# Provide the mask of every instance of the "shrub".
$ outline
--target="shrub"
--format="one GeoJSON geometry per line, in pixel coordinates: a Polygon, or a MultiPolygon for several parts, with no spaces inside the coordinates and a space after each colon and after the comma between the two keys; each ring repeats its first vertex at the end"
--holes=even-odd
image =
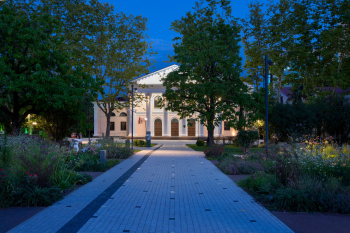
{"type": "Polygon", "coordinates": [[[202,140],[197,140],[196,143],[197,146],[204,146],[205,144],[206,143],[202,140]]]}
{"type": "Polygon", "coordinates": [[[265,148],[266,146],[265,142],[264,144],[260,144],[259,143],[258,148],[265,148]]]}
{"type": "Polygon", "coordinates": [[[264,167],[258,162],[251,161],[247,161],[240,158],[236,158],[232,156],[230,157],[226,157],[222,159],[221,160],[218,167],[222,171],[227,174],[252,174],[256,172],[257,171],[264,171],[264,167]]]}
{"type": "Polygon", "coordinates": [[[133,139],[134,146],[139,146],[139,140],[135,139],[134,141],[133,139]]]}
{"type": "Polygon", "coordinates": [[[126,140],[125,141],[125,147],[130,149],[130,140],[128,139],[126,140]]]}
{"type": "Polygon", "coordinates": [[[142,140],[139,140],[139,145],[140,147],[144,147],[146,144],[146,142],[142,140]]]}
{"type": "Polygon", "coordinates": [[[253,192],[260,193],[269,193],[281,185],[276,181],[275,176],[270,174],[266,174],[265,172],[259,172],[252,175],[246,179],[238,182],[238,185],[249,190],[253,192]]]}
{"type": "Polygon", "coordinates": [[[314,211],[316,208],[316,204],[314,199],[309,196],[306,192],[302,190],[298,190],[287,187],[288,188],[281,188],[277,190],[273,200],[274,200],[274,204],[280,209],[287,211],[298,211],[296,212],[305,211],[314,211]]]}
{"type": "Polygon", "coordinates": [[[206,157],[218,158],[223,154],[225,150],[223,146],[219,145],[221,146],[214,146],[209,149],[209,150],[206,149],[205,148],[204,153],[206,157]]]}
{"type": "Polygon", "coordinates": [[[19,199],[19,204],[22,206],[49,206],[62,198],[61,190],[57,187],[53,186],[49,188],[44,188],[36,187],[32,190],[27,190],[23,192],[23,195],[21,199],[19,199]]]}
{"type": "MultiPolygon", "coordinates": [[[[227,174],[237,174],[238,172],[238,167],[237,167],[235,162],[237,159],[232,156],[227,156],[219,159],[220,162],[218,166],[219,169],[223,172],[227,174]]],[[[226,154],[225,152],[223,155],[226,154]]]]}
{"type": "Polygon", "coordinates": [[[243,131],[239,131],[237,135],[237,140],[238,144],[241,148],[244,153],[248,152],[250,150],[251,146],[255,140],[259,139],[259,135],[257,131],[253,131],[249,130],[247,131],[241,130],[243,131]]]}

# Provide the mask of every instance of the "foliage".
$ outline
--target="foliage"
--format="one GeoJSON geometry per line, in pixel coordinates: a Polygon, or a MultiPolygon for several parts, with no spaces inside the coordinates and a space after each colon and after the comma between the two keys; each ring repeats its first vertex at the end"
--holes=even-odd
{"type": "Polygon", "coordinates": [[[254,172],[251,176],[245,180],[239,182],[240,186],[246,189],[250,192],[265,204],[276,209],[288,211],[320,211],[346,213],[350,213],[349,202],[350,204],[350,150],[348,146],[339,146],[330,138],[322,141],[318,138],[312,138],[306,135],[303,140],[307,144],[304,148],[297,144],[279,147],[280,146],[269,146],[269,156],[258,153],[253,153],[238,157],[227,156],[219,160],[219,168],[224,172],[231,174],[244,174],[242,167],[247,171],[254,172]]]}
{"type": "Polygon", "coordinates": [[[267,38],[268,34],[266,33],[267,29],[267,22],[265,17],[266,13],[262,12],[261,6],[265,5],[258,2],[251,3],[247,5],[250,13],[247,19],[242,19],[243,27],[243,33],[242,42],[244,49],[245,58],[245,62],[243,67],[246,72],[246,76],[241,79],[250,84],[254,84],[256,93],[258,92],[260,84],[264,79],[265,75],[264,60],[264,55],[268,53],[267,38]]]}
{"type": "MultiPolygon", "coordinates": [[[[79,173],[76,171],[104,171],[114,166],[119,163],[118,159],[110,160],[103,164],[100,164],[98,155],[93,146],[83,149],[78,152],[62,147],[61,149],[58,144],[32,136],[12,136],[7,139],[6,148],[9,158],[6,168],[2,158],[0,165],[0,207],[19,206],[47,206],[60,199],[66,190],[71,190],[76,185],[83,185],[92,180],[91,176],[79,173]]],[[[115,157],[123,157],[131,155],[130,149],[121,147],[118,147],[122,152],[115,157]]],[[[107,147],[114,144],[110,140],[106,141],[102,140],[102,144],[107,147]]],[[[113,147],[111,151],[117,151],[113,147]]]]}
{"type": "Polygon", "coordinates": [[[75,108],[80,100],[89,92],[91,97],[96,96],[96,92],[100,88],[101,82],[98,78],[93,78],[84,72],[81,64],[71,65],[66,63],[71,59],[72,54],[60,48],[64,41],[60,34],[62,27],[59,21],[47,14],[42,13],[34,8],[37,6],[31,2],[18,6],[16,1],[9,1],[1,4],[0,11],[0,39],[2,43],[0,50],[0,68],[2,71],[0,74],[0,107],[1,111],[11,118],[12,126],[12,130],[17,133],[28,114],[36,114],[49,109],[54,110],[75,108]]]}
{"type": "Polygon", "coordinates": [[[172,24],[171,29],[182,36],[174,37],[174,50],[175,54],[170,60],[180,64],[180,67],[167,75],[163,84],[166,88],[164,95],[168,102],[167,109],[173,111],[178,111],[181,118],[190,117],[195,112],[199,113],[200,123],[206,126],[208,130],[208,146],[214,145],[214,127],[224,120],[229,121],[232,127],[247,124],[245,120],[239,121],[237,118],[240,112],[236,110],[238,106],[246,107],[248,117],[254,114],[249,111],[255,104],[253,96],[249,94],[248,86],[243,83],[240,79],[241,67],[241,59],[239,56],[240,27],[231,14],[231,10],[230,1],[207,0],[205,1],[197,2],[193,12],[187,12],[185,17],[180,20],[175,20],[172,24]]]}
{"type": "Polygon", "coordinates": [[[287,141],[289,138],[295,142],[304,135],[311,135],[320,137],[324,134],[327,133],[333,136],[338,143],[347,143],[350,139],[349,135],[350,131],[349,117],[350,115],[350,103],[348,99],[344,97],[332,97],[322,98],[320,97],[306,103],[282,104],[275,104],[270,107],[269,118],[269,126],[272,133],[277,137],[278,141],[287,141]]]}
{"type": "Polygon", "coordinates": [[[142,140],[139,140],[139,146],[143,147],[144,146],[146,145],[146,142],[142,140]]]}
{"type": "Polygon", "coordinates": [[[99,141],[98,139],[99,146],[100,144],[99,150],[106,150],[108,159],[125,159],[131,156],[133,153],[131,149],[126,147],[122,144],[116,143],[112,141],[114,140],[104,139],[100,139],[99,141]]]}
{"type": "MultiPolygon", "coordinates": [[[[128,94],[133,78],[147,72],[152,63],[150,57],[153,53],[150,43],[146,42],[148,35],[144,32],[147,30],[146,25],[147,19],[141,16],[126,15],[122,13],[114,14],[114,10],[113,6],[106,3],[101,3],[97,1],[91,1],[91,7],[95,9],[95,13],[88,19],[96,23],[92,27],[88,28],[88,33],[91,37],[91,41],[88,45],[89,51],[91,52],[93,65],[90,71],[93,75],[100,78],[105,81],[103,89],[99,94],[100,97],[95,100],[97,104],[107,118],[106,137],[110,137],[110,117],[113,111],[129,106],[130,103],[128,94]]],[[[140,99],[143,95],[136,95],[135,98],[140,99]]]]}
{"type": "Polygon", "coordinates": [[[245,180],[241,180],[239,183],[240,186],[248,189],[253,192],[261,193],[265,193],[265,194],[270,192],[279,186],[275,179],[273,175],[265,173],[260,171],[252,175],[246,179],[245,180]]]}
{"type": "Polygon", "coordinates": [[[202,140],[197,140],[196,143],[197,146],[204,146],[205,144],[206,143],[202,140]]]}
{"type": "Polygon", "coordinates": [[[307,194],[304,190],[300,190],[289,188],[281,188],[277,190],[276,189],[276,193],[274,197],[274,203],[276,207],[285,211],[311,211],[315,210],[315,200],[314,200],[307,195],[307,194]]]}
{"type": "Polygon", "coordinates": [[[206,157],[219,158],[225,151],[224,147],[221,145],[217,146],[210,147],[207,151],[207,149],[204,149],[204,153],[206,157]]]}
{"type": "Polygon", "coordinates": [[[255,141],[259,139],[259,135],[257,131],[247,130],[248,131],[243,130],[238,132],[237,137],[238,144],[242,149],[243,152],[248,152],[251,146],[255,141]]]}

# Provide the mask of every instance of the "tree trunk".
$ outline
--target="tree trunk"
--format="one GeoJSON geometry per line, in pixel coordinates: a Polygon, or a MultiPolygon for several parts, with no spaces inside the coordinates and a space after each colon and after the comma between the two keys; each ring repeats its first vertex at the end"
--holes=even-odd
{"type": "Polygon", "coordinates": [[[106,130],[106,135],[105,135],[107,139],[110,137],[110,114],[106,114],[107,123],[106,130]]]}
{"type": "Polygon", "coordinates": [[[214,126],[213,122],[209,123],[208,124],[208,136],[207,145],[211,147],[214,145],[214,126]]]}

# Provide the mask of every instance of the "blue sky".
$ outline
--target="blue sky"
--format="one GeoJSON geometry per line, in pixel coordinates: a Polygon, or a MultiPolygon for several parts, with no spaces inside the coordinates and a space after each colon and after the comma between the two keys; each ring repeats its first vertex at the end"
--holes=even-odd
{"type": "MultiPolygon", "coordinates": [[[[153,41],[153,50],[159,53],[153,57],[157,62],[154,70],[151,66],[150,72],[161,69],[172,64],[162,62],[168,60],[167,54],[173,55],[172,39],[176,36],[176,33],[170,30],[170,26],[172,21],[179,19],[183,16],[195,6],[195,0],[105,0],[104,2],[109,3],[114,5],[115,12],[122,12],[126,14],[137,15],[141,15],[148,19],[147,31],[150,41],[153,41]]],[[[254,0],[231,0],[232,10],[233,17],[246,18],[249,13],[248,4],[254,0]]],[[[267,3],[267,0],[260,0],[261,3],[267,3]]],[[[241,49],[241,55],[243,58],[243,49],[241,49]]]]}

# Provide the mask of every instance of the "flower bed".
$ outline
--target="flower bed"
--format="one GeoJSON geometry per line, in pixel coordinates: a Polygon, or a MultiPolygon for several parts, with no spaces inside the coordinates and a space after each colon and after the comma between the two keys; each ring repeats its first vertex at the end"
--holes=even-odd
{"type": "Polygon", "coordinates": [[[48,206],[60,199],[67,190],[71,190],[75,185],[82,185],[92,180],[91,176],[79,172],[82,171],[104,171],[114,166],[119,163],[119,158],[128,158],[133,153],[127,148],[118,146],[114,144],[93,145],[78,151],[61,146],[57,143],[35,137],[26,137],[22,136],[6,138],[2,139],[1,145],[0,158],[0,208],[14,206],[48,206]],[[110,159],[105,163],[101,164],[99,160],[99,155],[97,150],[106,149],[110,159]]]}
{"type": "Polygon", "coordinates": [[[269,155],[258,153],[253,153],[239,157],[235,157],[224,154],[219,160],[219,168],[224,172],[228,174],[252,174],[249,178],[237,183],[242,187],[271,209],[289,211],[319,211],[345,213],[350,213],[350,149],[347,145],[340,147],[335,144],[316,144],[307,140],[306,146],[302,147],[296,144],[291,146],[283,147],[272,146],[269,150],[269,155]]]}

